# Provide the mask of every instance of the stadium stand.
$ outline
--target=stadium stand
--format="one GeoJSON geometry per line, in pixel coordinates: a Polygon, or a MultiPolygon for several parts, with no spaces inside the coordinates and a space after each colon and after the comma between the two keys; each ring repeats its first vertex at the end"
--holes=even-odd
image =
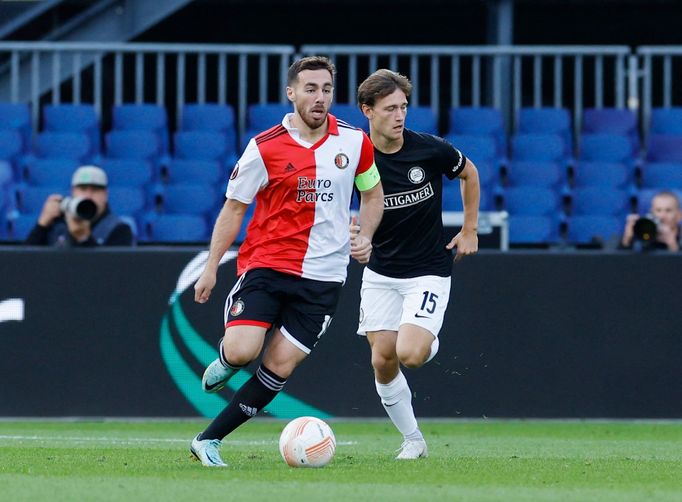
{"type": "Polygon", "coordinates": [[[624,219],[614,216],[580,215],[568,217],[567,223],[567,241],[569,244],[581,246],[604,247],[608,246],[615,247],[618,239],[622,233],[624,225],[624,219]]]}
{"type": "Polygon", "coordinates": [[[612,216],[623,217],[630,212],[630,194],[625,190],[615,188],[600,186],[591,186],[574,190],[571,199],[571,211],[573,215],[579,215],[588,216],[592,215],[599,216],[612,216]]]}
{"type": "Polygon", "coordinates": [[[92,154],[96,155],[100,153],[101,149],[101,137],[99,119],[93,105],[81,104],[62,104],[60,105],[47,105],[43,107],[43,116],[44,130],[54,132],[73,132],[86,134],[89,139],[92,154]]]}
{"type": "Polygon", "coordinates": [[[176,243],[205,241],[207,238],[208,228],[205,220],[202,216],[185,214],[159,214],[154,219],[149,219],[146,223],[147,228],[146,233],[148,240],[159,242],[176,243]]]}
{"type": "Polygon", "coordinates": [[[633,147],[633,152],[638,152],[640,145],[637,115],[633,111],[625,108],[620,109],[616,108],[587,108],[583,111],[582,122],[582,134],[612,134],[624,136],[629,138],[633,147]]]}
{"type": "Polygon", "coordinates": [[[488,136],[492,136],[495,140],[497,151],[497,157],[501,158],[503,163],[507,155],[507,136],[505,131],[502,113],[497,109],[489,107],[457,107],[449,110],[448,119],[448,134],[453,135],[488,136]]]}
{"type": "Polygon", "coordinates": [[[113,106],[113,130],[126,131],[148,131],[152,132],[158,136],[160,141],[160,153],[166,155],[169,150],[169,137],[167,112],[165,108],[161,106],[153,104],[125,104],[113,106]]]}
{"type": "Polygon", "coordinates": [[[31,113],[30,106],[26,103],[0,103],[0,131],[10,130],[18,132],[20,136],[19,150],[23,152],[27,152],[31,149],[32,128],[31,113]]]}
{"type": "Polygon", "coordinates": [[[438,118],[431,107],[423,106],[409,106],[407,114],[406,123],[407,127],[415,131],[438,135],[439,133],[438,122],[438,118]]]}
{"type": "Polygon", "coordinates": [[[509,240],[510,244],[517,246],[532,245],[544,245],[557,243],[559,240],[559,225],[556,218],[552,216],[538,215],[511,215],[509,218],[509,227],[510,231],[509,240]]]}
{"type": "Polygon", "coordinates": [[[565,148],[568,153],[572,152],[573,136],[571,126],[571,119],[568,110],[560,108],[539,107],[541,108],[521,108],[518,113],[518,133],[527,134],[558,134],[563,138],[565,148]]]}

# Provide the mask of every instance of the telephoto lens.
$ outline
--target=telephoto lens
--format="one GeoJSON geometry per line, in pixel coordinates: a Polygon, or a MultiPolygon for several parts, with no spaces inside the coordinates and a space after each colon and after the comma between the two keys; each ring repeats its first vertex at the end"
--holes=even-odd
{"type": "Polygon", "coordinates": [[[90,199],[71,197],[64,197],[60,203],[60,207],[63,213],[85,220],[91,220],[95,218],[97,211],[97,205],[90,199]]]}
{"type": "Polygon", "coordinates": [[[635,221],[633,229],[634,236],[638,239],[645,242],[654,242],[657,232],[657,220],[648,215],[639,218],[635,221]]]}

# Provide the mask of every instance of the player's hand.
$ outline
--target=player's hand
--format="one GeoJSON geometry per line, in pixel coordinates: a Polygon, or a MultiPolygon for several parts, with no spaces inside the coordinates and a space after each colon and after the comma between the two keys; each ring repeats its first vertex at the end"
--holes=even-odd
{"type": "Polygon", "coordinates": [[[205,270],[197,281],[194,286],[195,294],[194,300],[198,303],[202,303],[202,304],[207,302],[216,283],[216,274],[206,271],[205,270]]]}
{"type": "Polygon", "coordinates": [[[351,256],[360,263],[364,264],[368,263],[372,249],[371,241],[366,236],[360,235],[360,226],[357,221],[357,217],[353,216],[349,228],[350,234],[351,256]]]}
{"type": "Polygon", "coordinates": [[[466,256],[475,254],[478,250],[478,238],[476,230],[466,230],[462,229],[445,247],[450,250],[456,247],[456,253],[454,261],[457,262],[466,256]]]}

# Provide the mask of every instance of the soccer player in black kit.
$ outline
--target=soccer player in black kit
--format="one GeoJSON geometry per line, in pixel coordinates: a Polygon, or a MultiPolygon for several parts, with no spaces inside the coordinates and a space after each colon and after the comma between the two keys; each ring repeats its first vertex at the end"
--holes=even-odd
{"type": "MultiPolygon", "coordinates": [[[[439,347],[438,337],[450,295],[452,260],[452,250],[456,248],[455,261],[478,250],[477,225],[480,191],[477,169],[472,162],[446,141],[433,135],[415,132],[405,128],[408,100],[413,85],[404,75],[382,68],[368,77],[358,88],[358,103],[370,124],[370,137],[374,145],[375,161],[381,176],[384,192],[384,216],[373,238],[373,251],[363,275],[358,334],[368,336],[377,392],[387,413],[404,438],[396,459],[415,459],[428,456],[427,446],[416,420],[412,406],[412,393],[399,365],[417,369],[433,358],[439,347]],[[464,223],[461,230],[450,242],[446,242],[442,221],[442,193],[443,175],[450,179],[459,178],[464,207],[464,223]]],[[[363,223],[351,222],[351,234],[358,234],[363,223]]]]}

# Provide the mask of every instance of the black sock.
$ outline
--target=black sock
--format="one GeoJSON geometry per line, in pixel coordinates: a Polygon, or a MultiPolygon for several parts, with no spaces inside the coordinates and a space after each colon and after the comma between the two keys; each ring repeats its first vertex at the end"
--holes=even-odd
{"type": "Polygon", "coordinates": [[[254,375],[237,391],[228,406],[216,417],[198,439],[222,439],[242,424],[254,416],[273,400],[282,389],[287,380],[278,376],[261,364],[254,375]]]}
{"type": "Polygon", "coordinates": [[[222,365],[226,368],[234,370],[238,370],[242,368],[244,366],[235,365],[229,362],[225,357],[223,351],[223,339],[221,339],[218,346],[219,359],[220,359],[222,365]]]}

